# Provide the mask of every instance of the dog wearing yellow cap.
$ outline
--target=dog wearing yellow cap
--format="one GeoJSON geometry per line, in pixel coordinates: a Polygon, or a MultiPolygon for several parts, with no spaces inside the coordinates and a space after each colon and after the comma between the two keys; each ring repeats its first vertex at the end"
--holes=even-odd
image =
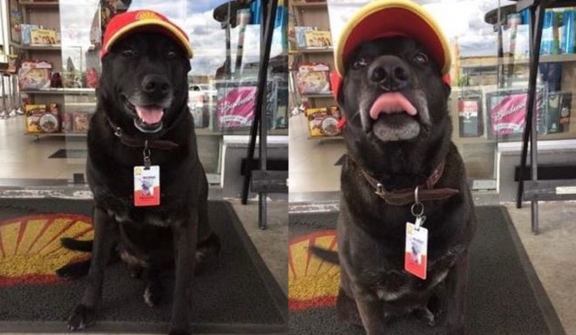
{"type": "Polygon", "coordinates": [[[439,25],[427,11],[411,0],[378,0],[370,3],[356,12],[346,24],[337,43],[334,55],[336,68],[332,76],[332,90],[346,120],[341,125],[347,152],[341,175],[341,190],[340,213],[337,225],[338,239],[338,256],[320,248],[312,251],[319,257],[339,263],[341,267],[341,283],[336,305],[340,319],[363,327],[368,335],[386,335],[389,328],[388,318],[408,314],[424,320],[431,325],[444,324],[448,335],[465,334],[466,293],[468,266],[468,249],[476,229],[476,217],[462,159],[451,139],[452,129],[447,103],[451,91],[449,74],[451,59],[449,45],[439,25]]]}
{"type": "MultiPolygon", "coordinates": [[[[161,301],[164,290],[161,273],[172,269],[175,274],[175,286],[173,294],[173,309],[169,331],[170,335],[191,335],[190,310],[193,275],[210,259],[216,257],[220,249],[219,239],[211,230],[208,220],[208,184],[204,169],[199,159],[192,115],[188,109],[188,74],[193,53],[187,34],[162,14],[147,10],[125,12],[116,16],[109,23],[104,34],[101,52],[102,69],[96,110],[90,121],[88,135],[87,180],[94,197],[93,208],[94,239],[91,249],[91,260],[68,267],[59,273],[89,270],[87,283],[82,300],[76,307],[68,321],[69,330],[83,329],[95,322],[96,309],[101,299],[105,269],[113,252],[130,265],[134,274],[142,277],[146,284],[143,300],[152,307],[161,301]]],[[[68,240],[66,246],[78,247],[79,242],[68,240]]]]}

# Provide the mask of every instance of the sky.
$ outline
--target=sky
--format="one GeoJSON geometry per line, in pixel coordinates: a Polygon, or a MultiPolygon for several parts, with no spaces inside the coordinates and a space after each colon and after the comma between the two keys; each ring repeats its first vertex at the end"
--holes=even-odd
{"type": "MultiPolygon", "coordinates": [[[[132,0],[129,10],[148,9],[153,10],[165,15],[182,28],[188,33],[194,53],[191,75],[214,75],[217,68],[223,65],[226,53],[225,36],[225,30],[221,28],[221,24],[213,19],[213,9],[226,2],[225,0],[132,0]]],[[[73,27],[62,32],[69,35],[71,31],[75,35],[68,40],[68,44],[78,44],[83,45],[90,43],[88,37],[90,25],[98,0],[60,0],[66,3],[66,10],[61,16],[61,27],[73,27]]],[[[258,62],[260,51],[260,25],[252,25],[246,29],[244,44],[244,62],[258,62]]],[[[234,66],[236,53],[239,28],[231,29],[232,60],[234,66]]],[[[282,50],[275,44],[272,51],[272,55],[278,55],[282,50]]],[[[274,37],[279,39],[279,28],[274,37]]],[[[68,51],[73,54],[74,50],[68,51]]]]}
{"type": "MultiPolygon", "coordinates": [[[[167,16],[180,26],[189,34],[195,55],[192,61],[192,75],[213,75],[218,67],[222,65],[225,59],[225,32],[213,18],[212,9],[222,4],[227,0],[133,0],[130,10],[143,9],[152,9],[167,16]]],[[[457,38],[461,48],[461,56],[496,55],[497,49],[497,38],[492,26],[484,22],[484,14],[500,5],[504,6],[513,2],[505,0],[416,0],[427,8],[437,19],[451,41],[457,38]]],[[[61,0],[64,10],[61,14],[61,24],[67,43],[86,47],[89,43],[88,37],[91,22],[99,0],[61,0]]],[[[328,0],[331,29],[334,36],[338,36],[341,27],[355,10],[371,0],[328,0]]],[[[246,33],[244,47],[245,61],[256,62],[259,56],[259,26],[251,26],[246,33]]],[[[238,28],[232,30],[232,51],[234,64],[238,35],[238,28]]],[[[82,54],[78,48],[67,51],[75,58],[82,54]]],[[[274,46],[272,54],[278,54],[281,50],[274,46]]],[[[277,31],[275,38],[279,37],[277,31]]]]}

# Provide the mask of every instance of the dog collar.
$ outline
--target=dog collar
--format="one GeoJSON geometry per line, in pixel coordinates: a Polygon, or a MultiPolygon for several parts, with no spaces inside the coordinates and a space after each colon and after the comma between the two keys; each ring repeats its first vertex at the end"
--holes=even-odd
{"type": "MultiPolygon", "coordinates": [[[[351,159],[361,170],[362,174],[366,180],[375,190],[375,194],[384,200],[388,205],[401,206],[416,202],[414,189],[404,189],[392,191],[387,191],[379,181],[372,177],[352,159],[351,159]]],[[[451,188],[441,188],[435,189],[434,187],[441,177],[444,171],[445,161],[443,160],[423,184],[418,186],[419,190],[418,197],[419,202],[424,201],[441,200],[446,199],[460,192],[459,190],[451,188]]]]}
{"type": "Polygon", "coordinates": [[[116,125],[107,117],[108,122],[112,129],[114,133],[114,135],[118,137],[123,144],[129,147],[136,148],[145,148],[165,150],[169,150],[178,147],[177,143],[171,141],[155,139],[149,140],[144,139],[140,138],[132,137],[127,136],[120,127],[116,125]]]}

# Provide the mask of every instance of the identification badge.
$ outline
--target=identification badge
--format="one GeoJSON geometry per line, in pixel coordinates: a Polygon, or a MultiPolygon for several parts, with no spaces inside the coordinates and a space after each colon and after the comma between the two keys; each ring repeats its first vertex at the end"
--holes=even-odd
{"type": "Polygon", "coordinates": [[[406,238],[405,261],[405,270],[410,273],[424,280],[426,279],[427,267],[427,257],[428,235],[428,230],[425,228],[409,222],[407,222],[406,229],[406,238]]]}
{"type": "Polygon", "coordinates": [[[151,166],[147,169],[143,166],[134,166],[134,205],[139,207],[142,206],[156,206],[160,204],[160,171],[159,166],[151,166]]]}

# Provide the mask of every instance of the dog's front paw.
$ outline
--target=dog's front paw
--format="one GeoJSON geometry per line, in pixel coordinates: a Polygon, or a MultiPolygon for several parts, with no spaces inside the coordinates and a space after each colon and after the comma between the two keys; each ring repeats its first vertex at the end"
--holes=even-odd
{"type": "Polygon", "coordinates": [[[421,308],[414,311],[415,316],[421,320],[422,321],[426,322],[431,327],[435,326],[436,322],[436,318],[435,316],[428,308],[424,307],[425,308],[421,308]]]}
{"type": "Polygon", "coordinates": [[[192,333],[191,331],[183,330],[176,330],[174,329],[170,331],[168,335],[192,335],[192,333]]]}
{"type": "Polygon", "coordinates": [[[80,304],[75,309],[68,321],[68,330],[71,331],[80,330],[90,326],[94,323],[94,312],[93,308],[90,308],[84,305],[80,304]]]}
{"type": "Polygon", "coordinates": [[[159,305],[162,299],[162,295],[163,291],[162,286],[157,282],[151,282],[146,288],[143,296],[146,304],[151,307],[154,307],[159,305]]]}
{"type": "Polygon", "coordinates": [[[340,321],[346,322],[352,325],[356,326],[363,327],[359,312],[356,303],[356,301],[346,295],[344,291],[340,288],[337,300],[337,304],[336,306],[337,310],[337,314],[340,321]]]}

